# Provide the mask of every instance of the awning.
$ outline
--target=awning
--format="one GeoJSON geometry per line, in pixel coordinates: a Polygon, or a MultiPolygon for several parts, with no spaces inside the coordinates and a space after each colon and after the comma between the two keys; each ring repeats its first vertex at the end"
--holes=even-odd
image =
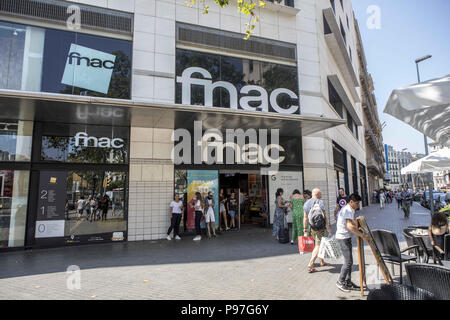
{"type": "Polygon", "coordinates": [[[443,171],[450,170],[450,148],[444,148],[442,149],[431,153],[427,156],[411,163],[406,167],[401,169],[401,174],[414,174],[419,173],[438,172],[443,171]]]}
{"type": "Polygon", "coordinates": [[[410,86],[397,89],[393,91],[385,107],[384,112],[408,124],[420,132],[431,138],[438,143],[442,145],[450,146],[450,75],[442,78],[428,81],[410,86]]]}
{"type": "Polygon", "coordinates": [[[246,129],[252,128],[259,129],[280,129],[280,134],[287,136],[297,136],[300,128],[302,136],[308,135],[340,125],[345,124],[345,120],[311,116],[291,115],[272,113],[254,112],[221,108],[174,104],[162,104],[139,100],[127,100],[45,93],[27,92],[11,90],[0,90],[0,119],[25,120],[66,123],[125,126],[160,128],[181,128],[192,129],[194,121],[202,120],[204,129],[212,128],[223,129],[239,128],[246,129]]]}

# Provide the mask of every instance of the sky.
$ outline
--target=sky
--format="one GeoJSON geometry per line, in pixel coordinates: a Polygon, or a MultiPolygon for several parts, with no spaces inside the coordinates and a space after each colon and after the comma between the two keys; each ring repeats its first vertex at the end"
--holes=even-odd
{"type": "Polygon", "coordinates": [[[421,81],[438,78],[450,74],[450,0],[352,0],[355,16],[358,21],[368,65],[368,71],[373,77],[380,121],[385,122],[387,126],[383,129],[383,140],[385,144],[391,145],[397,150],[407,149],[411,153],[424,153],[424,143],[423,134],[391,116],[383,113],[384,108],[392,91],[397,88],[417,83],[417,75],[415,63],[416,59],[429,54],[434,57],[419,64],[421,81]],[[368,7],[374,5],[380,8],[380,29],[368,28],[367,23],[372,14],[367,12],[368,7]]]}

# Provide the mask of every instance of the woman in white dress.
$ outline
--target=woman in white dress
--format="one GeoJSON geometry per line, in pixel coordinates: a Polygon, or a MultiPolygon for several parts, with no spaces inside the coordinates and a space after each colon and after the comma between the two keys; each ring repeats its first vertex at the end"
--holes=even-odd
{"type": "Polygon", "coordinates": [[[205,218],[207,233],[208,237],[211,238],[211,232],[213,236],[216,237],[215,228],[215,218],[214,207],[215,205],[212,193],[210,190],[206,199],[205,208],[205,218]]]}

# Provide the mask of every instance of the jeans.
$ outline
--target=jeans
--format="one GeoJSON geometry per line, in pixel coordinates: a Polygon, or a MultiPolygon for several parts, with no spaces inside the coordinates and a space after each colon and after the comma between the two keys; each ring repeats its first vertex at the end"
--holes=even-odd
{"type": "Polygon", "coordinates": [[[352,240],[353,239],[350,238],[346,239],[337,239],[338,242],[340,246],[344,259],[344,263],[342,266],[339,278],[339,282],[344,283],[348,281],[351,281],[351,273],[353,264],[352,247],[352,240]]]}
{"type": "Polygon", "coordinates": [[[179,228],[182,216],[182,214],[174,213],[172,214],[171,225],[166,233],[169,235],[170,235],[171,231],[174,230],[174,236],[179,236],[179,228]]]}
{"type": "Polygon", "coordinates": [[[201,235],[201,231],[200,222],[203,215],[202,211],[195,211],[195,226],[196,234],[197,236],[201,235]]]}

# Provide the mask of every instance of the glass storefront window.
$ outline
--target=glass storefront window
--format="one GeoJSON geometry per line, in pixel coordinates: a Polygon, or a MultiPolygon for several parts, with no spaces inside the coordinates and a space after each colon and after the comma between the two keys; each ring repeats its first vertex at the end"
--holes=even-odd
{"type": "Polygon", "coordinates": [[[41,83],[43,51],[45,35],[45,29],[6,22],[0,22],[0,56],[0,88],[17,90],[40,91],[41,83]]]}
{"type": "Polygon", "coordinates": [[[29,171],[13,170],[0,170],[0,248],[15,247],[24,246],[28,198],[29,175],[29,171]]]}
{"type": "Polygon", "coordinates": [[[123,171],[78,170],[74,171],[40,171],[38,210],[35,235],[38,244],[55,244],[59,243],[70,244],[97,241],[124,240],[127,226],[126,222],[127,214],[127,172],[123,171]]]}
{"type": "Polygon", "coordinates": [[[132,42],[123,40],[72,32],[30,26],[0,21],[0,84],[0,88],[38,92],[47,92],[80,95],[130,99],[132,42]]]}
{"type": "Polygon", "coordinates": [[[32,136],[33,126],[33,122],[29,121],[11,120],[12,121],[4,120],[0,120],[0,161],[30,161],[31,157],[32,136]]]}
{"type": "Polygon", "coordinates": [[[46,161],[50,161],[76,163],[98,163],[121,164],[128,163],[128,154],[129,128],[125,127],[92,126],[69,124],[55,124],[51,126],[43,126],[41,153],[41,160],[46,161]]]}

